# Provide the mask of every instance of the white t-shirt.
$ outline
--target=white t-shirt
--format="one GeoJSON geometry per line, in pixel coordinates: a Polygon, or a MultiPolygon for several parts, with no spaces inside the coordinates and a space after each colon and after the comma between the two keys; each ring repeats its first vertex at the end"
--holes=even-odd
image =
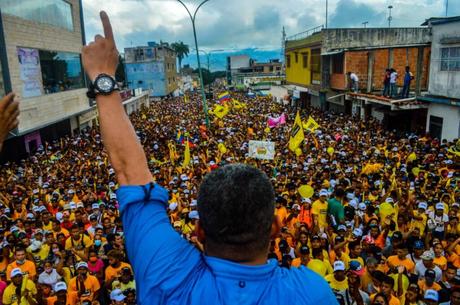
{"type": "MultiPolygon", "coordinates": [[[[417,276],[418,274],[418,279],[423,279],[425,275],[425,273],[427,269],[423,263],[424,262],[420,262],[415,265],[415,272],[417,276]]],[[[441,281],[442,277],[442,270],[437,266],[436,265],[433,269],[435,272],[436,276],[435,281],[437,282],[441,281]]]]}
{"type": "Polygon", "coordinates": [[[358,76],[354,73],[351,73],[350,75],[350,79],[353,81],[358,82],[359,80],[358,76]]]}
{"type": "Polygon", "coordinates": [[[397,72],[392,72],[390,75],[390,83],[396,83],[396,79],[398,75],[397,72]]]}
{"type": "Polygon", "coordinates": [[[443,214],[442,216],[436,216],[434,211],[432,211],[429,213],[429,217],[428,224],[430,228],[433,224],[435,226],[434,229],[437,232],[444,232],[445,229],[444,224],[449,222],[449,218],[447,214],[443,214]]]}

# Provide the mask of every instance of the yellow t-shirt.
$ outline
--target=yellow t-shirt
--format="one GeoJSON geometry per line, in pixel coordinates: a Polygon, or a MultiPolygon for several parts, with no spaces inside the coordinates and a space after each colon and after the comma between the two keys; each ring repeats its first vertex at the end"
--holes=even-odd
{"type": "Polygon", "coordinates": [[[318,259],[313,259],[308,263],[307,267],[313,271],[324,277],[328,274],[328,269],[326,264],[322,261],[318,259]]]}
{"type": "Polygon", "coordinates": [[[313,215],[317,215],[318,219],[318,224],[320,228],[325,228],[328,226],[327,217],[328,202],[326,200],[323,204],[319,199],[313,203],[312,208],[312,213],[313,215]]]}
{"type": "MultiPolygon", "coordinates": [[[[81,301],[85,300],[89,300],[93,301],[94,295],[100,288],[100,284],[98,280],[95,276],[89,275],[88,274],[84,282],[85,289],[88,293],[85,295],[81,296],[81,301]]],[[[68,287],[68,292],[73,292],[78,293],[77,284],[77,277],[75,277],[70,280],[68,287]]]]}
{"type": "Polygon", "coordinates": [[[379,214],[381,221],[382,225],[383,224],[387,217],[393,214],[394,215],[390,218],[396,223],[397,223],[397,214],[395,208],[389,203],[385,202],[379,205],[379,214]]]}
{"type": "Polygon", "coordinates": [[[348,289],[348,280],[346,276],[343,281],[339,281],[335,279],[334,274],[330,274],[326,276],[325,279],[328,283],[332,289],[339,291],[343,290],[348,289]]]}
{"type": "Polygon", "coordinates": [[[424,213],[418,213],[418,211],[414,211],[414,216],[421,217],[424,219],[422,220],[420,220],[412,219],[411,224],[411,229],[418,228],[420,231],[420,235],[423,236],[424,236],[425,229],[427,220],[427,215],[424,213]]]}
{"type": "Polygon", "coordinates": [[[26,289],[27,289],[34,299],[35,294],[37,294],[37,290],[35,284],[30,280],[26,277],[25,278],[24,276],[23,281],[21,288],[21,294],[22,296],[20,301],[20,303],[16,294],[16,287],[15,285],[11,283],[5,290],[3,294],[3,298],[2,300],[3,304],[8,305],[12,304],[17,305],[28,305],[30,304],[27,300],[23,295],[26,289]]]}

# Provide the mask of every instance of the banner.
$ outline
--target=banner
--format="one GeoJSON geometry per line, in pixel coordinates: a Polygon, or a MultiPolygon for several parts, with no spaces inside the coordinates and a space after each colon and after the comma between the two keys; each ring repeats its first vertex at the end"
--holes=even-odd
{"type": "Polygon", "coordinates": [[[299,147],[304,140],[304,135],[302,121],[301,121],[299,112],[297,112],[296,117],[294,123],[290,132],[289,147],[289,149],[293,152],[295,152],[298,147],[299,149],[299,147]]]}
{"type": "Polygon", "coordinates": [[[275,155],[275,142],[265,141],[258,141],[253,140],[249,141],[249,157],[257,159],[260,159],[273,160],[275,155]]]}
{"type": "Polygon", "coordinates": [[[19,60],[20,78],[23,82],[22,98],[23,97],[25,98],[38,96],[42,95],[42,77],[41,70],[40,66],[39,53],[37,49],[22,48],[18,47],[17,49],[18,59],[19,60]]]}
{"type": "Polygon", "coordinates": [[[275,118],[271,117],[268,118],[268,125],[271,129],[272,128],[282,125],[286,123],[285,115],[283,112],[279,117],[275,118]]]}

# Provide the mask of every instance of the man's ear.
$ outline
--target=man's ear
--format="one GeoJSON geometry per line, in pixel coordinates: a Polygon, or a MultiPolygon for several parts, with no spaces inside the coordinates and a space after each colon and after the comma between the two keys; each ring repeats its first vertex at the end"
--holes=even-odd
{"type": "Polygon", "coordinates": [[[274,214],[271,229],[271,236],[269,236],[273,239],[275,238],[279,235],[280,229],[281,231],[282,226],[281,222],[278,216],[274,214]]]}
{"type": "Polygon", "coordinates": [[[205,243],[205,233],[201,224],[201,222],[202,221],[198,220],[195,226],[195,232],[197,235],[198,240],[203,244],[205,243]]]}

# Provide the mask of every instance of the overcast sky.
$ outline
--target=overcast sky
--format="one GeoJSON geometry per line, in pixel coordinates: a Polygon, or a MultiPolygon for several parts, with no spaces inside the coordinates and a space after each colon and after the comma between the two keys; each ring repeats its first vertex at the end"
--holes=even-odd
{"type": "MultiPolygon", "coordinates": [[[[254,47],[265,49],[275,49],[281,47],[281,30],[284,25],[288,36],[325,23],[325,0],[211,0],[202,7],[197,15],[197,29],[199,46],[205,49],[234,49],[254,47]]],[[[184,8],[176,0],[113,0],[107,1],[83,0],[86,37],[88,42],[94,39],[94,35],[102,31],[98,15],[99,11],[103,9],[107,11],[111,19],[118,48],[122,53],[124,47],[143,45],[148,41],[162,41],[172,42],[180,40],[189,45],[193,45],[193,34],[190,20],[184,8]]],[[[403,27],[418,26],[427,18],[434,16],[445,16],[445,0],[329,0],[329,27],[362,27],[362,22],[369,21],[368,27],[387,26],[388,5],[393,5],[393,25],[403,27]]],[[[449,0],[449,16],[460,15],[460,0],[449,0]]],[[[187,5],[193,9],[202,1],[194,0],[186,0],[187,5]]]]}

